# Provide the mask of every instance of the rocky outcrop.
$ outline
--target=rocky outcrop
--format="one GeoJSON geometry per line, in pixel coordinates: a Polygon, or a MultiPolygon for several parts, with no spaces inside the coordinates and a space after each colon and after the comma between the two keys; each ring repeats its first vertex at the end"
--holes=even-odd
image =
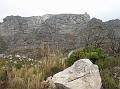
{"type": "MultiPolygon", "coordinates": [[[[5,47],[5,52],[3,49],[2,53],[4,52],[10,54],[16,54],[16,53],[21,55],[23,54],[30,57],[32,53],[33,57],[36,57],[33,52],[33,50],[38,49],[40,48],[42,44],[48,44],[50,48],[54,49],[58,48],[59,49],[63,52],[68,52],[71,50],[78,48],[84,48],[85,45],[96,45],[97,47],[101,47],[107,51],[110,52],[113,47],[113,44],[115,44],[114,50],[119,52],[120,46],[117,45],[120,45],[119,38],[120,40],[120,20],[113,20],[105,22],[101,22],[103,21],[95,18],[91,19],[90,20],[90,16],[87,13],[83,14],[55,14],[57,15],[49,14],[41,16],[24,17],[18,16],[7,16],[0,25],[0,37],[2,37],[2,38],[7,45],[6,49],[5,47]],[[109,51],[108,49],[109,46],[109,51]],[[115,40],[116,38],[116,42],[115,40]],[[117,51],[116,49],[117,47],[117,51]]],[[[1,45],[1,41],[0,43],[1,45]]]]}
{"type": "Polygon", "coordinates": [[[52,80],[58,89],[100,89],[101,87],[101,78],[99,72],[98,66],[93,64],[89,59],[81,59],[77,61],[76,61],[72,66],[56,74],[52,77],[52,80]]]}
{"type": "MultiPolygon", "coordinates": [[[[86,13],[84,14],[61,14],[53,15],[49,14],[41,16],[24,17],[18,16],[7,16],[0,25],[0,35],[4,38],[8,45],[8,49],[7,52],[9,51],[10,53],[8,54],[14,53],[15,51],[15,53],[19,52],[18,55],[21,52],[25,52],[21,54],[27,54],[28,52],[25,53],[26,50],[32,51],[35,49],[40,47],[42,43],[43,45],[44,43],[49,45],[53,48],[58,47],[62,50],[65,51],[67,51],[71,49],[76,48],[78,43],[77,44],[76,37],[77,31],[85,24],[90,20],[90,16],[86,13]]],[[[34,53],[30,53],[28,54],[32,54],[34,53]]]]}

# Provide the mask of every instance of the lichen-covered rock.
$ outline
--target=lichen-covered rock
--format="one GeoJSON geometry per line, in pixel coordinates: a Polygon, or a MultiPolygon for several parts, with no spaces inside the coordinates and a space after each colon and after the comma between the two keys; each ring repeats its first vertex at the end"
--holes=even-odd
{"type": "Polygon", "coordinates": [[[99,72],[98,66],[94,64],[88,59],[81,59],[77,61],[72,65],[72,66],[56,74],[52,77],[52,81],[56,84],[58,84],[62,86],[62,85],[69,89],[100,89],[102,84],[101,82],[101,78],[99,72]]]}

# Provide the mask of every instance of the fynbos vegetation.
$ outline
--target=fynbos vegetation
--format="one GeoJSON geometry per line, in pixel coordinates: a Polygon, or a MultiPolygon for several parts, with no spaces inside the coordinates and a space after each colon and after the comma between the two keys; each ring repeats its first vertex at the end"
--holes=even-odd
{"type": "Polygon", "coordinates": [[[56,73],[64,69],[65,67],[64,61],[60,58],[62,58],[62,56],[59,51],[58,54],[57,54],[53,56],[53,55],[49,53],[50,54],[46,54],[48,55],[43,57],[45,58],[38,60],[34,60],[30,58],[27,58],[23,56],[17,55],[10,55],[4,58],[1,58],[0,61],[0,89],[46,89],[45,86],[49,86],[47,84],[45,85],[41,82],[45,79],[50,76],[51,76],[56,73]]]}
{"type": "Polygon", "coordinates": [[[28,17],[14,16],[7,16],[0,25],[0,89],[45,89],[49,88],[48,82],[44,81],[47,77],[51,76],[60,71],[72,65],[76,61],[83,58],[87,58],[91,60],[95,64],[99,66],[101,78],[102,78],[102,89],[118,89],[120,86],[119,78],[120,70],[120,20],[117,19],[104,22],[101,20],[94,18],[90,19],[90,16],[86,13],[84,14],[78,14],[80,15],[70,14],[49,15],[41,16],[28,17]]]}

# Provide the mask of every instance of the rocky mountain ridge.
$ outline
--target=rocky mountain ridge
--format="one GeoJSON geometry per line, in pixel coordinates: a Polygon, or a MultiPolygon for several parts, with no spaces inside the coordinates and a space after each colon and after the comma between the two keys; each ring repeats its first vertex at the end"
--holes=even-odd
{"type": "MultiPolygon", "coordinates": [[[[50,46],[52,48],[58,48],[62,50],[63,52],[67,52],[71,50],[76,48],[85,46],[86,42],[96,43],[96,41],[98,45],[102,43],[103,42],[102,37],[107,37],[108,33],[112,31],[109,30],[115,30],[115,35],[116,33],[118,38],[119,37],[120,27],[120,20],[113,20],[105,22],[101,22],[103,21],[95,18],[91,19],[90,20],[90,16],[86,13],[84,14],[61,14],[55,15],[49,14],[42,16],[23,17],[19,16],[7,16],[0,25],[0,31],[1,43],[5,42],[3,43],[5,44],[0,44],[0,48],[2,48],[1,54],[2,53],[25,54],[29,56],[29,54],[33,54],[33,50],[40,48],[41,46],[46,44],[50,46]],[[92,38],[86,41],[84,40],[88,38],[92,38]],[[5,49],[4,47],[5,45],[5,49]]],[[[103,41],[106,42],[106,40],[103,41]]],[[[104,38],[107,39],[109,38],[104,38]]]]}
{"type": "MultiPolygon", "coordinates": [[[[87,13],[78,15],[73,14],[69,14],[51,15],[37,16],[29,17],[11,16],[7,16],[4,20],[3,18],[3,23],[0,24],[0,34],[7,43],[8,44],[8,48],[10,51],[13,50],[29,49],[34,49],[35,47],[39,47],[42,43],[46,43],[53,46],[60,45],[59,47],[64,47],[63,49],[65,48],[74,41],[75,38],[76,37],[71,34],[75,34],[75,29],[79,28],[83,24],[90,20],[90,18],[88,14],[87,13]],[[63,46],[67,45],[66,46],[66,47],[63,46]]],[[[71,44],[70,46],[72,46],[71,44]]]]}

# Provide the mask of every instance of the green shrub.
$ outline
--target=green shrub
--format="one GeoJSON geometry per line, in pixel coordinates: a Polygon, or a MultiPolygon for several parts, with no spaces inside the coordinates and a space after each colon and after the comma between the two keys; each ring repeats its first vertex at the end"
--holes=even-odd
{"type": "Polygon", "coordinates": [[[7,70],[3,69],[0,69],[0,89],[7,89],[8,83],[8,75],[7,70]]]}
{"type": "Polygon", "coordinates": [[[104,89],[117,89],[117,83],[113,77],[112,72],[107,68],[102,71],[101,72],[102,81],[102,85],[104,89]]]}
{"type": "Polygon", "coordinates": [[[54,74],[59,72],[62,71],[62,68],[60,68],[56,66],[55,66],[51,68],[51,72],[53,76],[54,74]]]}
{"type": "Polygon", "coordinates": [[[100,48],[90,47],[92,48],[82,49],[84,50],[78,49],[74,50],[72,54],[66,59],[66,65],[69,66],[71,65],[76,61],[80,59],[86,58],[90,59],[93,63],[97,63],[95,62],[98,61],[100,59],[105,59],[106,56],[103,50],[100,48]]]}
{"type": "Polygon", "coordinates": [[[15,64],[15,68],[17,69],[21,69],[22,68],[22,64],[18,63],[19,64],[15,64]]]}

